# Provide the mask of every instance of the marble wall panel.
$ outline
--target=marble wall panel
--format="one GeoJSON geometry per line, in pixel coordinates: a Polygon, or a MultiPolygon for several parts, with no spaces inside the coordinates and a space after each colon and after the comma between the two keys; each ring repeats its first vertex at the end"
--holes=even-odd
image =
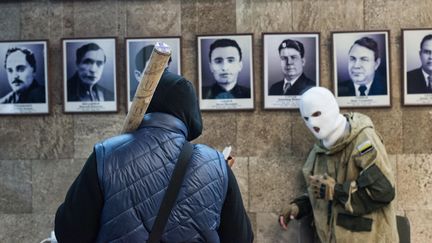
{"type": "Polygon", "coordinates": [[[21,2],[21,39],[45,39],[49,36],[50,28],[50,19],[45,17],[51,15],[50,5],[48,0],[43,0],[43,1],[21,2]]]}
{"type": "Polygon", "coordinates": [[[119,32],[118,27],[118,7],[120,3],[116,0],[107,0],[103,1],[99,0],[95,1],[80,2],[76,1],[73,6],[73,21],[74,37],[98,37],[117,36],[119,32]]]}
{"type": "Polygon", "coordinates": [[[18,242],[23,243],[30,243],[39,242],[50,237],[50,233],[53,229],[54,215],[44,214],[0,214],[0,242],[5,243],[14,243],[18,242]]]}
{"type": "Polygon", "coordinates": [[[196,20],[198,19],[197,8],[197,0],[184,0],[182,1],[181,2],[181,24],[180,22],[181,27],[182,43],[185,49],[190,48],[196,48],[196,31],[198,27],[197,27],[200,23],[196,20]]]}
{"type": "Polygon", "coordinates": [[[361,30],[364,28],[364,8],[363,1],[349,0],[337,0],[329,1],[321,0],[317,1],[309,0],[304,1],[293,1],[293,17],[292,15],[293,23],[293,29],[302,32],[307,31],[321,32],[322,44],[328,44],[331,40],[331,31],[338,31],[361,30]]]}
{"type": "Polygon", "coordinates": [[[269,156],[278,156],[282,157],[292,154],[291,128],[292,114],[289,112],[272,112],[270,111],[265,113],[251,112],[241,112],[237,117],[237,134],[238,154],[242,156],[258,156],[262,157],[269,156]]]}
{"type": "Polygon", "coordinates": [[[243,204],[244,204],[246,210],[249,211],[249,190],[248,185],[249,187],[249,158],[243,157],[235,157],[235,162],[231,168],[235,176],[240,189],[240,191],[242,195],[243,204]]]}
{"type": "Polygon", "coordinates": [[[430,107],[403,107],[402,124],[402,141],[401,139],[404,154],[419,153],[432,153],[432,146],[430,146],[432,135],[432,130],[429,125],[432,124],[432,112],[430,107]]]}
{"type": "Polygon", "coordinates": [[[127,21],[126,19],[127,36],[145,37],[158,36],[172,36],[181,34],[181,5],[180,1],[170,0],[164,0],[162,1],[133,1],[127,3],[127,21]]]}
{"type": "Polygon", "coordinates": [[[405,154],[397,156],[397,186],[398,202],[399,208],[406,210],[416,210],[423,209],[432,210],[432,163],[431,165],[432,156],[428,154],[420,154],[414,155],[405,154]]]}
{"type": "MultiPolygon", "coordinates": [[[[198,97],[199,95],[199,89],[197,72],[197,47],[195,46],[193,47],[184,47],[181,54],[182,56],[182,75],[187,79],[192,82],[195,88],[196,94],[198,97]]],[[[183,40],[182,38],[182,41],[184,44],[183,40]]]]}
{"type": "Polygon", "coordinates": [[[0,160],[0,213],[32,213],[32,174],[31,161],[27,160],[0,160]]]}
{"type": "Polygon", "coordinates": [[[320,81],[319,86],[325,87],[334,92],[333,79],[334,81],[333,72],[333,57],[332,48],[330,44],[329,43],[325,44],[323,44],[324,40],[322,35],[320,35],[320,43],[321,41],[320,50],[320,64],[319,68],[320,74],[320,81]]]}
{"type": "Polygon", "coordinates": [[[8,116],[0,119],[0,152],[0,159],[18,159],[59,158],[66,158],[71,156],[73,149],[73,139],[72,121],[68,117],[61,114],[61,107],[55,106],[50,115],[38,116],[28,116],[24,117],[18,116],[8,116]]]}
{"type": "Polygon", "coordinates": [[[19,242],[26,243],[35,242],[39,242],[45,238],[43,238],[37,241],[33,238],[32,233],[33,222],[32,218],[32,214],[0,214],[0,242],[9,243],[19,242]]]}
{"type": "Polygon", "coordinates": [[[292,1],[277,0],[275,1],[245,0],[239,0],[236,5],[237,27],[237,32],[251,32],[255,34],[257,41],[261,40],[261,32],[286,32],[293,31],[293,5],[292,1]]]}
{"type": "Polygon", "coordinates": [[[271,213],[257,213],[257,228],[255,232],[255,242],[260,243],[269,243],[300,242],[304,243],[311,242],[313,235],[311,229],[300,225],[305,225],[308,223],[304,220],[307,218],[300,220],[293,220],[289,222],[288,228],[289,229],[285,230],[279,226],[278,222],[278,218],[279,214],[271,213]]]}
{"type": "Polygon", "coordinates": [[[292,116],[293,116],[292,123],[292,147],[293,155],[298,156],[302,158],[304,162],[307,157],[307,156],[313,145],[316,141],[315,137],[313,135],[307,127],[304,121],[301,117],[300,112],[294,112],[292,116]]]}
{"type": "Polygon", "coordinates": [[[232,34],[237,32],[236,19],[236,0],[220,0],[222,1],[205,0],[197,1],[196,9],[197,19],[198,26],[197,24],[196,34],[202,34],[200,35],[208,34],[212,35],[217,34],[232,34]]]}
{"type": "Polygon", "coordinates": [[[278,213],[282,212],[285,206],[296,197],[302,193],[305,185],[301,171],[304,161],[298,157],[286,156],[281,157],[251,157],[249,161],[249,188],[250,202],[249,211],[254,212],[274,212],[278,213]]]}
{"type": "Polygon", "coordinates": [[[83,159],[63,159],[61,160],[35,160],[31,162],[32,170],[33,208],[33,213],[42,213],[54,215],[57,209],[64,200],[67,192],[72,183],[79,174],[86,161],[83,159]]]}
{"type": "Polygon", "coordinates": [[[432,210],[424,210],[418,209],[420,210],[408,211],[406,216],[407,216],[410,222],[411,230],[411,242],[432,242],[432,210]]]}
{"type": "Polygon", "coordinates": [[[204,129],[202,135],[198,139],[194,140],[194,143],[201,143],[206,144],[217,149],[221,151],[227,146],[232,146],[232,154],[237,157],[246,157],[238,150],[240,149],[237,145],[237,120],[234,115],[230,113],[214,112],[204,112],[203,115],[203,127],[204,129]]]}
{"type": "Polygon", "coordinates": [[[80,114],[78,115],[74,115],[74,135],[75,133],[74,142],[74,158],[79,158],[86,159],[92,153],[94,144],[99,141],[120,134],[121,129],[126,115],[118,115],[96,114],[80,114]]]}
{"type": "Polygon", "coordinates": [[[4,2],[6,3],[1,3],[0,14],[0,30],[2,34],[0,36],[0,40],[19,40],[20,38],[21,15],[20,14],[21,9],[19,4],[17,4],[14,2],[4,2]]]}
{"type": "Polygon", "coordinates": [[[432,15],[430,9],[430,2],[427,0],[406,0],[396,1],[388,0],[382,1],[364,0],[364,4],[365,14],[364,18],[365,24],[365,29],[391,29],[391,41],[398,44],[401,36],[400,28],[408,28],[424,26],[429,26],[432,19],[432,15]]]}
{"type": "MultiPolygon", "coordinates": [[[[402,87],[402,83],[404,78],[403,67],[402,68],[403,63],[401,60],[402,46],[401,44],[395,43],[390,43],[390,90],[392,99],[396,99],[397,103],[392,101],[392,107],[400,107],[402,96],[403,98],[402,87]]],[[[392,34],[391,32],[390,35],[392,34]]]]}

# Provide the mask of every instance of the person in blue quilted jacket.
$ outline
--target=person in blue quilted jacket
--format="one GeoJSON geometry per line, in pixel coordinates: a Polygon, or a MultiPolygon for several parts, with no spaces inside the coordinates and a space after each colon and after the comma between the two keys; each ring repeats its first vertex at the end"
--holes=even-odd
{"type": "MultiPolygon", "coordinates": [[[[55,234],[59,242],[146,242],[153,225],[176,162],[184,143],[198,137],[202,131],[202,120],[197,98],[193,85],[183,77],[172,73],[166,70],[163,74],[147,111],[139,127],[136,131],[109,138],[96,144],[81,172],[68,190],[65,200],[58,208],[55,219],[55,234]]],[[[194,144],[191,158],[188,165],[183,183],[162,235],[161,242],[253,242],[253,236],[250,221],[246,213],[235,176],[220,152],[206,145],[194,144]]]]}

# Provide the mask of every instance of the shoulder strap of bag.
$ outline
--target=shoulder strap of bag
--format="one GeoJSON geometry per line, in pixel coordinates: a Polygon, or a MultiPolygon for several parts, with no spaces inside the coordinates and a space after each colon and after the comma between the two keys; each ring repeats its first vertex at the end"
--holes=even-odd
{"type": "Polygon", "coordinates": [[[166,192],[163,199],[156,218],[153,227],[149,236],[148,243],[155,243],[159,242],[172,209],[175,203],[180,188],[182,184],[187,167],[189,161],[192,154],[193,147],[192,144],[186,141],[183,146],[180,155],[176,164],[171,178],[166,192]]]}

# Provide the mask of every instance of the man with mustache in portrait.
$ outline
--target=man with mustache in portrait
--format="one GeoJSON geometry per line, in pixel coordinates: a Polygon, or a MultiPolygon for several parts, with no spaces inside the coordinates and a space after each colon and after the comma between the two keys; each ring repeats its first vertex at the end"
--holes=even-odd
{"type": "Polygon", "coordinates": [[[228,99],[247,98],[251,98],[251,89],[238,84],[238,76],[243,67],[242,60],[242,52],[240,47],[236,41],[231,39],[218,39],[210,45],[209,58],[210,71],[211,71],[216,82],[211,86],[207,87],[203,87],[202,95],[203,99],[228,99]]]}
{"type": "Polygon", "coordinates": [[[349,56],[348,69],[350,80],[343,81],[338,84],[338,96],[360,96],[383,95],[387,95],[387,86],[386,79],[376,73],[376,71],[381,63],[381,59],[379,56],[378,44],[375,40],[369,37],[363,37],[363,38],[356,40],[349,50],[349,56]]]}
{"type": "Polygon", "coordinates": [[[26,48],[17,47],[13,47],[8,49],[6,53],[4,66],[7,74],[8,81],[12,91],[10,92],[0,99],[0,104],[17,103],[45,103],[45,87],[41,85],[35,80],[36,68],[36,60],[33,52],[26,48]]]}
{"type": "Polygon", "coordinates": [[[67,82],[67,101],[114,101],[114,93],[98,84],[101,78],[105,63],[106,63],[106,56],[102,48],[98,45],[94,43],[87,43],[76,50],[76,71],[72,77],[67,82]]]}

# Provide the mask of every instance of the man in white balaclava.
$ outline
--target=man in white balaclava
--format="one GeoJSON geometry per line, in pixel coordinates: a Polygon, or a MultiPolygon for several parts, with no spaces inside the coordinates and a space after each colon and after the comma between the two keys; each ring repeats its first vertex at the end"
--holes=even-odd
{"type": "Polygon", "coordinates": [[[305,92],[301,97],[299,106],[301,115],[309,129],[316,138],[322,141],[323,145],[327,148],[330,148],[343,133],[347,125],[347,121],[345,117],[338,112],[340,112],[339,107],[332,93],[327,89],[320,87],[316,87],[305,92]]]}
{"type": "Polygon", "coordinates": [[[299,105],[301,115],[305,122],[307,127],[318,140],[314,145],[303,167],[303,173],[307,186],[307,193],[294,199],[284,210],[279,219],[280,226],[287,230],[289,220],[313,214],[317,237],[324,243],[347,242],[351,243],[362,242],[399,242],[396,225],[396,218],[394,206],[395,186],[394,173],[381,138],[374,129],[373,124],[369,117],[359,113],[340,114],[339,107],[333,94],[327,89],[320,87],[313,87],[306,91],[301,97],[299,105]]]}

